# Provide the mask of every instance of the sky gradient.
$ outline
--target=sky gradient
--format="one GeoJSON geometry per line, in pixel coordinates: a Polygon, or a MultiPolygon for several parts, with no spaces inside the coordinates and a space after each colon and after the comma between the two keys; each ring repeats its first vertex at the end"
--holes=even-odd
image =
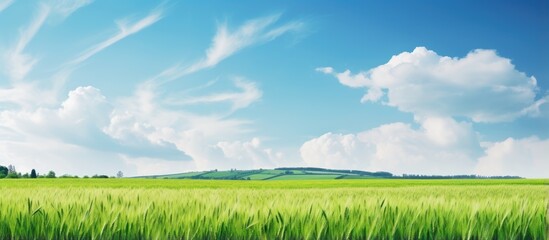
{"type": "Polygon", "coordinates": [[[246,169],[291,166],[307,166],[417,174],[452,174],[517,175],[527,177],[549,177],[549,92],[549,1],[367,1],[297,3],[293,1],[260,2],[167,1],[160,3],[149,1],[54,0],[36,1],[0,0],[0,165],[15,165],[18,171],[27,172],[34,168],[41,174],[53,169],[59,174],[114,174],[120,170],[128,176],[216,169],[246,169]]]}

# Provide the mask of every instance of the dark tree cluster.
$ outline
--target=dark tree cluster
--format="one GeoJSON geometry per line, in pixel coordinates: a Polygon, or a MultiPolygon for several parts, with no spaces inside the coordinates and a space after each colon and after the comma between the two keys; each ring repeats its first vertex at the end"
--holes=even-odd
{"type": "Polygon", "coordinates": [[[17,172],[17,171],[14,165],[2,166],[0,164],[0,179],[3,178],[31,178],[46,177],[45,175],[41,176],[37,174],[37,173],[34,168],[30,173],[25,173],[17,172]]]}
{"type": "MultiPolygon", "coordinates": [[[[76,175],[72,175],[66,174],[59,176],[58,177],[54,171],[50,171],[45,174],[41,175],[33,168],[30,173],[26,173],[22,174],[21,172],[17,172],[14,165],[4,166],[0,165],[0,179],[5,178],[80,178],[76,175]]],[[[114,176],[100,175],[96,174],[90,177],[93,178],[115,178],[114,176]]],[[[123,176],[123,171],[118,171],[115,177],[122,178],[123,176]]],[[[88,176],[85,176],[82,178],[91,178],[88,176]]]]}
{"type": "MultiPolygon", "coordinates": [[[[32,169],[30,173],[25,173],[17,172],[15,166],[11,165],[7,166],[0,166],[0,178],[57,178],[56,174],[54,171],[50,171],[45,174],[40,175],[35,169],[32,169]]],[[[63,174],[62,178],[69,177],[74,178],[78,178],[78,176],[64,175],[63,174]]]]}
{"type": "Polygon", "coordinates": [[[518,176],[489,176],[469,175],[424,175],[406,174],[402,174],[404,175],[400,178],[407,179],[518,179],[522,178],[518,176]]]}

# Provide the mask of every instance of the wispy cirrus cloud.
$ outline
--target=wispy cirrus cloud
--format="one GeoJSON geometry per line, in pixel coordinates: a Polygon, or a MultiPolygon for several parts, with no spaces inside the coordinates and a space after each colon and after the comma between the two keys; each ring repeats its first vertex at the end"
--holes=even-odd
{"type": "MultiPolygon", "coordinates": [[[[11,81],[18,81],[24,78],[32,70],[34,65],[38,62],[38,59],[31,55],[25,52],[25,49],[42,27],[48,18],[52,16],[60,16],[62,20],[67,17],[78,9],[91,3],[93,0],[79,0],[73,1],[59,0],[57,1],[51,1],[38,4],[38,9],[32,20],[28,26],[20,30],[19,38],[17,40],[14,46],[6,51],[4,55],[4,61],[5,71],[11,81]]],[[[0,2],[0,11],[9,6],[13,1],[9,1],[0,2]]]]}
{"type": "Polygon", "coordinates": [[[20,35],[14,47],[7,51],[4,57],[5,59],[5,70],[10,79],[13,81],[19,80],[25,77],[32,68],[37,61],[38,60],[28,54],[24,53],[26,47],[43,25],[51,11],[51,9],[48,5],[41,4],[34,18],[31,22],[27,27],[20,30],[20,35]]]}
{"type": "Polygon", "coordinates": [[[58,71],[53,78],[55,91],[60,91],[75,69],[84,62],[93,56],[122,40],[141,31],[159,21],[164,17],[164,9],[162,5],[152,10],[147,16],[146,16],[136,21],[131,21],[127,19],[123,19],[115,21],[118,29],[116,33],[108,38],[94,45],[81,53],[75,58],[64,65],[62,70],[58,71]]]}
{"type": "Polygon", "coordinates": [[[228,57],[245,48],[254,44],[273,40],[287,32],[297,30],[303,26],[303,23],[299,22],[292,22],[284,24],[280,26],[272,27],[280,18],[280,14],[277,14],[261,18],[254,19],[247,22],[242,25],[236,30],[232,32],[229,29],[226,23],[220,25],[210,47],[206,52],[206,57],[193,65],[186,70],[189,72],[193,72],[204,68],[208,68],[216,65],[221,61],[228,57]]]}
{"type": "Polygon", "coordinates": [[[205,52],[206,56],[189,66],[185,66],[177,65],[170,67],[151,80],[160,83],[164,83],[169,82],[187,75],[204,69],[213,67],[225,59],[235,54],[245,48],[253,45],[271,41],[289,32],[297,31],[303,28],[305,23],[301,21],[294,21],[285,23],[281,25],[276,25],[282,14],[276,14],[269,16],[253,19],[246,22],[233,31],[230,30],[227,23],[223,23],[219,25],[216,33],[212,40],[211,46],[205,52]]]}
{"type": "Polygon", "coordinates": [[[61,18],[65,18],[69,16],[74,12],[79,9],[87,5],[92,3],[94,0],[53,0],[55,1],[51,1],[51,3],[56,13],[57,14],[61,16],[61,18]]]}
{"type": "Polygon", "coordinates": [[[231,105],[231,112],[247,107],[254,102],[261,98],[262,94],[261,90],[257,87],[255,83],[247,81],[241,78],[238,78],[233,81],[235,86],[241,91],[234,91],[210,94],[209,95],[186,97],[181,98],[179,95],[179,99],[173,98],[164,101],[168,104],[173,105],[187,105],[210,104],[220,103],[225,102],[229,102],[231,105]]]}
{"type": "Polygon", "coordinates": [[[10,6],[14,1],[15,0],[1,0],[0,3],[0,12],[1,12],[10,6]]]}
{"type": "Polygon", "coordinates": [[[164,15],[162,8],[157,8],[150,13],[145,17],[134,22],[130,22],[129,20],[125,19],[116,21],[118,28],[118,32],[109,38],[101,42],[82,53],[78,57],[71,61],[69,65],[76,65],[81,63],[98,53],[112,45],[122,40],[127,37],[137,33],[146,28],[152,25],[162,19],[164,15]]]}

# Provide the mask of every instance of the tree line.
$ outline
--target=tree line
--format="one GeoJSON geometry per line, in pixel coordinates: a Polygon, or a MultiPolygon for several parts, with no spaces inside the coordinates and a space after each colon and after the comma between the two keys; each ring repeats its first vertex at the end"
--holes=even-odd
{"type": "MultiPolygon", "coordinates": [[[[30,173],[23,173],[16,171],[15,165],[4,166],[0,165],[0,179],[9,178],[13,179],[20,178],[80,178],[79,176],[66,174],[59,176],[57,176],[55,172],[51,170],[44,174],[40,174],[33,168],[30,173]]],[[[94,174],[96,175],[88,176],[86,175],[81,178],[123,178],[123,174],[120,170],[115,176],[101,175],[94,174]]]]}
{"type": "Polygon", "coordinates": [[[2,166],[0,164],[0,178],[56,178],[56,175],[54,171],[49,171],[48,173],[41,175],[37,173],[35,169],[32,169],[30,173],[22,173],[17,171],[14,165],[2,166]]]}
{"type": "Polygon", "coordinates": [[[404,175],[400,178],[409,179],[518,179],[522,178],[518,176],[492,176],[470,175],[429,175],[407,174],[402,174],[404,175]]]}

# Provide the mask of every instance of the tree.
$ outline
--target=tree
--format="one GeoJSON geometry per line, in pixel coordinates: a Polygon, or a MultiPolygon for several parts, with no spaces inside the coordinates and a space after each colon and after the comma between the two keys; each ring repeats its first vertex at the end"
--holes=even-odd
{"type": "Polygon", "coordinates": [[[19,175],[18,174],[14,172],[10,172],[6,177],[7,178],[19,178],[19,175]]]}
{"type": "Polygon", "coordinates": [[[98,175],[96,174],[91,177],[92,178],[110,178],[106,175],[98,175]]]}
{"type": "Polygon", "coordinates": [[[116,175],[117,178],[122,178],[123,176],[123,172],[122,171],[118,171],[116,175]]]}
{"type": "Polygon", "coordinates": [[[14,165],[9,165],[8,168],[8,174],[11,173],[17,173],[14,165]]]}
{"type": "Polygon", "coordinates": [[[31,171],[30,178],[37,178],[37,174],[35,170],[36,169],[32,169],[31,171]]]}
{"type": "Polygon", "coordinates": [[[54,171],[49,171],[47,175],[46,174],[46,178],[56,178],[56,175],[54,171]]]}
{"type": "Polygon", "coordinates": [[[0,166],[0,176],[3,176],[1,175],[6,176],[8,173],[8,168],[4,166],[0,166]]]}

